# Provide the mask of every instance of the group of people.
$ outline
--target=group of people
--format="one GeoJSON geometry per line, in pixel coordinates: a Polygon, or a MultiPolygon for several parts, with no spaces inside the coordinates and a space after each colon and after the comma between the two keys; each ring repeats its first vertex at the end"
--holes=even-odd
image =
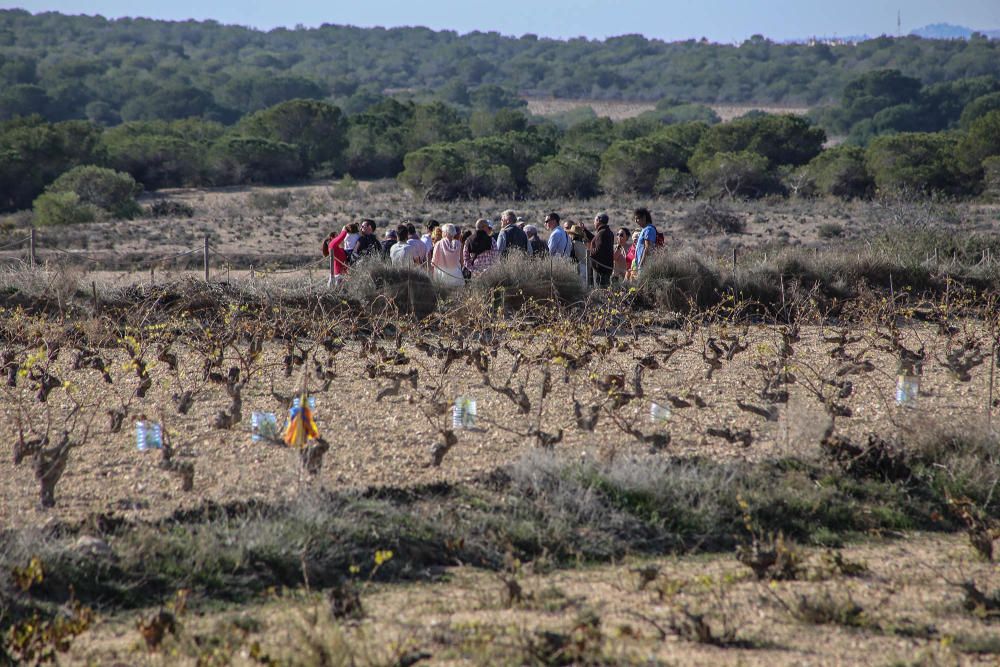
{"type": "Polygon", "coordinates": [[[520,219],[513,210],[503,211],[498,226],[486,219],[478,219],[472,228],[463,229],[453,224],[441,224],[434,220],[426,221],[422,235],[412,223],[404,223],[386,231],[382,242],[377,239],[375,221],[370,219],[344,226],[339,233],[331,233],[322,243],[323,256],[332,256],[330,281],[339,283],[347,273],[351,264],[369,257],[379,257],[401,266],[423,266],[445,285],[459,286],[472,277],[485,271],[497,261],[515,252],[536,258],[546,256],[566,258],[577,263],[590,282],[599,287],[608,287],[613,280],[632,280],[638,277],[651,251],[664,244],[664,237],[655,229],[649,209],[637,208],[633,215],[636,230],[624,227],[612,232],[608,214],[602,213],[595,216],[592,231],[586,224],[562,219],[558,213],[549,213],[543,222],[549,233],[546,240],[541,239],[537,227],[520,219]]]}

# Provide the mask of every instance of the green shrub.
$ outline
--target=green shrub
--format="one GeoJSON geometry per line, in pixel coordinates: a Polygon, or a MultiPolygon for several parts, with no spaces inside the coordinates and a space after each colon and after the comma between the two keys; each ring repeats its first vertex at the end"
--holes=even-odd
{"type": "Polygon", "coordinates": [[[844,234],[844,227],[838,223],[827,222],[820,225],[817,230],[817,234],[820,239],[828,240],[842,237],[844,234]]]}
{"type": "Polygon", "coordinates": [[[141,182],[148,191],[168,187],[179,187],[205,184],[204,148],[196,142],[180,137],[155,134],[127,135],[123,132],[110,133],[103,138],[109,154],[109,164],[117,169],[131,174],[141,182]]]}
{"type": "Polygon", "coordinates": [[[645,119],[654,119],[664,124],[673,124],[700,121],[712,125],[720,123],[721,119],[711,107],[702,104],[690,103],[681,103],[675,100],[667,98],[657,103],[655,110],[642,113],[639,117],[645,119]]]}
{"type": "Polygon", "coordinates": [[[984,195],[994,200],[1000,199],[1000,156],[993,156],[983,160],[982,165],[984,172],[984,195]]]}
{"type": "Polygon", "coordinates": [[[257,112],[242,119],[236,129],[240,134],[295,147],[299,162],[307,173],[322,167],[335,170],[342,167],[343,150],[347,145],[347,123],[340,109],[328,103],[311,99],[293,99],[257,112]]]}
{"type": "Polygon", "coordinates": [[[182,217],[191,218],[194,214],[194,208],[190,205],[182,202],[163,200],[158,200],[149,206],[146,210],[147,216],[156,218],[161,217],[182,217]]]}
{"type": "Polygon", "coordinates": [[[702,187],[711,195],[718,196],[759,198],[768,194],[782,191],[781,185],[774,172],[770,170],[767,158],[754,152],[744,151],[738,153],[720,152],[707,159],[694,163],[694,173],[702,187]]]}
{"type": "Polygon", "coordinates": [[[547,115],[546,118],[564,130],[588,121],[596,120],[598,116],[591,106],[580,106],[558,113],[547,115]]]}
{"type": "Polygon", "coordinates": [[[981,168],[983,160],[989,157],[1000,155],[1000,109],[987,113],[972,122],[966,134],[958,144],[958,156],[969,171],[976,171],[981,168]]]}
{"type": "Polygon", "coordinates": [[[672,168],[664,168],[659,171],[654,187],[654,193],[661,196],[679,199],[691,199],[697,195],[699,188],[699,183],[693,175],[687,172],[672,168]]]}
{"type": "Polygon", "coordinates": [[[882,191],[895,191],[960,193],[968,187],[967,179],[962,176],[956,155],[956,139],[951,134],[908,133],[877,137],[866,150],[866,165],[871,174],[878,189],[882,191]]]}
{"type": "Polygon", "coordinates": [[[979,97],[968,104],[963,110],[961,115],[960,124],[961,128],[968,128],[978,119],[990,112],[1000,110],[1000,92],[994,92],[979,97]]]}
{"type": "Polygon", "coordinates": [[[709,127],[701,137],[690,161],[691,171],[697,173],[699,164],[709,161],[719,153],[739,154],[745,151],[765,157],[770,169],[782,165],[801,165],[807,163],[821,152],[826,136],[823,130],[813,127],[808,120],[799,116],[765,114],[761,116],[741,118],[730,122],[709,127]]]}
{"type": "Polygon", "coordinates": [[[39,226],[55,226],[93,222],[97,218],[100,212],[95,206],[81,201],[80,197],[74,192],[45,192],[34,201],[34,225],[39,226]]]}
{"type": "Polygon", "coordinates": [[[856,146],[839,146],[824,151],[807,164],[805,169],[814,183],[819,194],[849,199],[870,197],[874,189],[874,182],[865,165],[865,152],[856,146]]]}
{"type": "Polygon", "coordinates": [[[528,177],[533,193],[541,197],[586,198],[596,195],[598,191],[598,171],[600,163],[597,158],[580,155],[561,153],[529,168],[528,177]]]}
{"type": "Polygon", "coordinates": [[[399,174],[398,180],[420,196],[430,199],[447,199],[492,196],[507,196],[528,189],[528,169],[555,151],[554,139],[533,127],[523,132],[509,132],[505,134],[447,143],[438,143],[407,153],[404,159],[404,171],[399,174]]]}
{"type": "Polygon", "coordinates": [[[58,193],[75,193],[81,203],[90,205],[115,218],[131,218],[141,212],[134,198],[143,190],[129,174],[91,165],[74,167],[60,176],[47,188],[47,192],[58,193]]]}
{"type": "Polygon", "coordinates": [[[654,191],[661,169],[686,170],[695,146],[708,127],[703,123],[687,123],[666,127],[653,134],[636,139],[618,141],[610,145],[601,156],[600,179],[601,187],[608,193],[637,193],[650,194],[654,191]]]}
{"type": "Polygon", "coordinates": [[[290,144],[259,137],[227,136],[216,142],[210,151],[209,158],[215,182],[220,184],[265,183],[271,184],[288,182],[304,176],[306,172],[300,159],[298,147],[290,144]]]}

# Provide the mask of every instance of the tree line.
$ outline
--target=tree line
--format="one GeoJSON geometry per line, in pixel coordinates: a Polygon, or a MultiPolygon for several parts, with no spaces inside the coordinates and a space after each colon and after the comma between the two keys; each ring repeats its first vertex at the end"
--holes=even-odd
{"type": "Polygon", "coordinates": [[[175,120],[194,117],[231,124],[243,116],[291,99],[324,99],[348,113],[362,112],[388,90],[430,97],[471,109],[496,87],[531,96],[657,101],[664,97],[704,103],[743,102],[814,106],[829,103],[858,74],[889,67],[928,86],[978,76],[1000,77],[1000,43],[978,35],[967,41],[880,37],[855,44],[780,44],[756,35],[738,45],[709,43],[706,39],[669,43],[632,34],[601,40],[554,40],[529,34],[512,38],[493,32],[458,33],[421,28],[367,29],[336,25],[264,31],[206,21],[165,21],[42,14],[0,9],[0,119],[37,114],[50,121],[86,119],[108,126],[127,121],[175,120]]]}
{"type": "MultiPolygon", "coordinates": [[[[129,122],[107,128],[85,120],[49,122],[36,115],[0,122],[0,210],[42,207],[44,221],[69,222],[138,212],[128,201],[143,188],[293,183],[304,179],[348,174],[360,178],[395,178],[421,197],[436,199],[491,197],[589,197],[602,193],[673,197],[759,197],[771,195],[870,197],[877,189],[963,197],[1000,193],[1000,95],[989,91],[958,106],[950,95],[943,128],[933,132],[888,132],[858,141],[852,130],[846,143],[828,147],[829,134],[810,117],[753,112],[725,124],[706,106],[664,100],[651,112],[619,122],[585,115],[562,125],[513,107],[466,112],[438,101],[422,104],[385,98],[362,113],[349,115],[328,101],[294,99],[248,115],[231,126],[201,118],[129,122]],[[125,201],[109,200],[106,192],[123,194],[125,201]]],[[[981,92],[1000,88],[995,80],[958,81],[957,87],[981,92]]],[[[849,91],[834,112],[857,109],[859,96],[849,91]]],[[[898,81],[898,74],[876,76],[879,80],[898,81]]]]}

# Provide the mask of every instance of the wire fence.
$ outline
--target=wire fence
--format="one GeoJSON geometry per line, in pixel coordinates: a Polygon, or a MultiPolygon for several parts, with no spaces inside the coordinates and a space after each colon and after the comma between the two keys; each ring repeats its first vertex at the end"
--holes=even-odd
{"type": "MultiPolygon", "coordinates": [[[[33,268],[46,265],[50,259],[44,255],[52,255],[78,262],[92,271],[121,271],[123,263],[129,272],[143,272],[148,270],[153,278],[157,269],[164,270],[172,262],[200,254],[203,277],[206,283],[221,271],[225,271],[227,280],[231,271],[245,271],[252,279],[308,272],[325,268],[332,273],[333,257],[324,257],[288,267],[280,264],[288,262],[289,258],[279,259],[274,256],[261,255],[233,257],[212,246],[210,239],[207,235],[202,245],[166,255],[155,256],[147,254],[133,253],[125,255],[106,250],[68,249],[41,243],[33,228],[29,234],[0,244],[0,251],[6,251],[0,258],[0,266],[11,268],[33,268]]],[[[174,267],[174,270],[192,270],[189,259],[186,267],[174,267]]]]}

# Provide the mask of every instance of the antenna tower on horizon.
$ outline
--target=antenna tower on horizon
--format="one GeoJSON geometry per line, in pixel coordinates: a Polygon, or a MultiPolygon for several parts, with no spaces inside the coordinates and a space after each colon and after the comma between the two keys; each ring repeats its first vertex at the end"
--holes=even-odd
{"type": "Polygon", "coordinates": [[[901,10],[897,10],[897,37],[901,36],[901,10]]]}

